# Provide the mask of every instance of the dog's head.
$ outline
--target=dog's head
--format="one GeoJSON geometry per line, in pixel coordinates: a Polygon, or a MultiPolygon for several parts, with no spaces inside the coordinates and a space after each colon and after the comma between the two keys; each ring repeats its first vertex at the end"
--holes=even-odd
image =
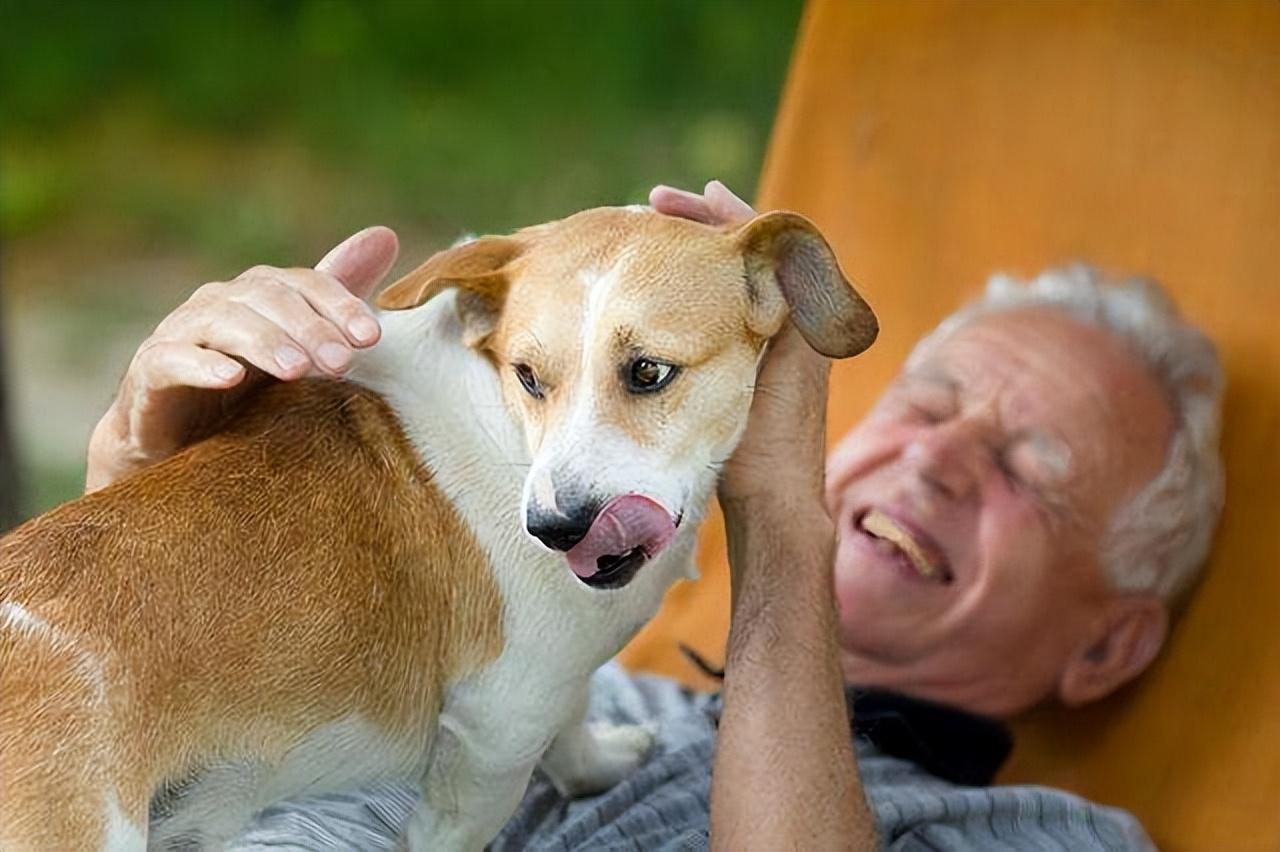
{"type": "Polygon", "coordinates": [[[533,462],[522,490],[526,531],[547,547],[564,552],[574,573],[591,587],[622,587],[670,542],[686,513],[700,513],[717,474],[744,429],[762,348],[789,317],[815,350],[832,357],[848,357],[868,347],[878,331],[874,315],[845,279],[829,246],[811,223],[792,213],[767,213],[737,228],[716,228],[638,208],[595,209],[504,237],[485,237],[439,253],[381,293],[377,304],[384,309],[410,309],[453,287],[466,343],[487,357],[500,375],[505,401],[523,426],[533,462]]]}

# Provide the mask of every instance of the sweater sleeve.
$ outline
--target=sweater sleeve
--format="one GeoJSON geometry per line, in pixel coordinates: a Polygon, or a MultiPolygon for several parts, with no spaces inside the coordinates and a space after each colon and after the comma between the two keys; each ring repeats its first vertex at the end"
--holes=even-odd
{"type": "Polygon", "coordinates": [[[1095,804],[1065,792],[1034,786],[998,786],[994,787],[922,791],[912,796],[899,796],[893,803],[896,829],[886,839],[886,847],[893,852],[928,852],[934,850],[985,852],[1055,850],[1103,850],[1113,852],[1124,850],[1152,850],[1156,848],[1136,819],[1124,811],[1095,804]]]}

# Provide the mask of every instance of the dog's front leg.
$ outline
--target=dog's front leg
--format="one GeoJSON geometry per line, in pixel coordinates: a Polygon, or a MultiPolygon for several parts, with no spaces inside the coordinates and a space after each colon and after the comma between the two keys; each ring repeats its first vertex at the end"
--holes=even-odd
{"type": "Polygon", "coordinates": [[[571,721],[558,734],[543,758],[541,768],[558,791],[566,797],[576,797],[602,792],[612,787],[642,764],[654,744],[654,732],[644,725],[618,725],[606,723],[589,723],[585,721],[588,691],[584,686],[571,721]]]}
{"type": "Polygon", "coordinates": [[[508,742],[497,732],[464,732],[445,722],[438,728],[430,767],[423,784],[423,797],[406,827],[402,846],[410,852],[480,850],[494,837],[519,804],[546,740],[531,751],[508,742]]]}

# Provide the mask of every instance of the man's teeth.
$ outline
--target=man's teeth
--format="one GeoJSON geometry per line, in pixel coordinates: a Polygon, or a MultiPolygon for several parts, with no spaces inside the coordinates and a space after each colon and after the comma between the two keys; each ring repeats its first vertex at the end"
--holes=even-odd
{"type": "Polygon", "coordinates": [[[924,551],[911,534],[896,523],[893,519],[877,510],[873,509],[865,514],[861,522],[862,529],[875,537],[886,540],[898,547],[908,558],[919,573],[929,579],[939,576],[939,569],[930,562],[924,551]]]}

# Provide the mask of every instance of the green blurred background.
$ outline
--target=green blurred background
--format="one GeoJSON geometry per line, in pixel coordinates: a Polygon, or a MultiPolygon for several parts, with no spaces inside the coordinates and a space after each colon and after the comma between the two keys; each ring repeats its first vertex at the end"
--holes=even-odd
{"type": "Polygon", "coordinates": [[[23,514],[33,514],[80,493],[85,444],[137,345],[164,314],[204,281],[227,279],[252,264],[309,265],[346,234],[375,221],[401,233],[403,269],[466,231],[498,231],[562,216],[585,207],[643,201],[654,182],[698,186],[713,176],[752,196],[803,0],[578,0],[435,2],[319,0],[22,3],[0,0],[0,286],[11,425],[17,441],[23,514]]]}

